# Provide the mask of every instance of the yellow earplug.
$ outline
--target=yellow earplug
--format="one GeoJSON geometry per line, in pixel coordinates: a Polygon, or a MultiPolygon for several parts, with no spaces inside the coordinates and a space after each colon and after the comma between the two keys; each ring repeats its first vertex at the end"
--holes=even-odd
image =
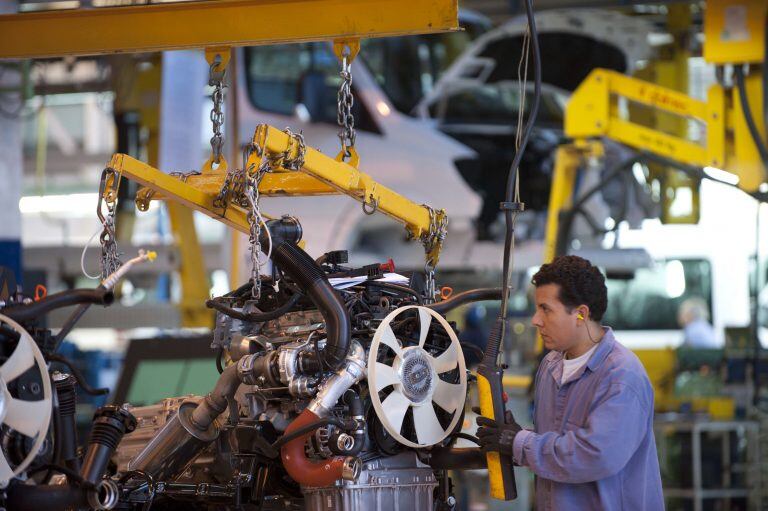
{"type": "Polygon", "coordinates": [[[577,316],[578,319],[583,320],[584,320],[584,316],[580,313],[578,313],[577,316]]]}

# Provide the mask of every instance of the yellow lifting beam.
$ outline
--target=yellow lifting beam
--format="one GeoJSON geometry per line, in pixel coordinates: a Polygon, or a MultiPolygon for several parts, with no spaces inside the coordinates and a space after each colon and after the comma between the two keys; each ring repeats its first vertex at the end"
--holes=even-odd
{"type": "MultiPolygon", "coordinates": [[[[259,187],[260,194],[270,196],[302,196],[322,194],[344,194],[366,205],[371,210],[377,210],[404,224],[409,236],[422,240],[433,238],[431,248],[427,255],[433,266],[437,264],[443,240],[434,237],[436,224],[447,218],[443,210],[435,211],[424,205],[419,205],[375,181],[368,175],[345,163],[323,154],[317,150],[306,147],[303,165],[299,171],[288,170],[279,167],[264,176],[259,187]]],[[[108,165],[123,176],[139,183],[143,187],[137,194],[137,207],[145,210],[150,200],[164,199],[174,201],[212,217],[241,232],[249,233],[249,226],[245,211],[236,204],[231,203],[225,208],[220,208],[213,204],[224,183],[226,172],[221,169],[204,171],[200,174],[174,177],[126,155],[115,154],[108,165]]],[[[262,156],[273,159],[285,158],[294,159],[298,156],[298,146],[292,140],[290,135],[273,127],[263,124],[258,126],[253,138],[253,143],[259,150],[253,153],[247,163],[247,168],[257,169],[261,163],[262,156]]]]}
{"type": "Polygon", "coordinates": [[[220,46],[242,46],[340,39],[384,37],[458,30],[458,0],[238,0],[211,0],[134,6],[84,9],[65,9],[42,12],[0,15],[0,59],[18,59],[118,53],[137,53],[220,46]]]}

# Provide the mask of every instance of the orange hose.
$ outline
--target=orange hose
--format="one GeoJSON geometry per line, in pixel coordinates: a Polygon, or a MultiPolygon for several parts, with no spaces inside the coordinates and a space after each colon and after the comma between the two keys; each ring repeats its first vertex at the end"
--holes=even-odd
{"type": "MultiPolygon", "coordinates": [[[[301,485],[317,487],[329,486],[342,477],[343,466],[345,458],[341,456],[335,457],[329,460],[311,460],[306,457],[304,445],[306,441],[314,432],[309,432],[289,442],[281,448],[281,455],[283,464],[290,476],[301,485]]],[[[320,418],[307,408],[285,429],[285,434],[290,434],[292,431],[316,421],[320,418]]]]}

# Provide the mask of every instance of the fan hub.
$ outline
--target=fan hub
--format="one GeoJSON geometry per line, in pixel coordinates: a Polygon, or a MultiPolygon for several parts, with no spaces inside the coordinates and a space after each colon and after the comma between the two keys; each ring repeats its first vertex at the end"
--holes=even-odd
{"type": "Polygon", "coordinates": [[[408,399],[415,403],[420,403],[431,397],[437,376],[435,369],[431,366],[429,354],[419,346],[408,347],[403,349],[402,358],[396,362],[396,371],[402,385],[403,392],[408,399]]]}

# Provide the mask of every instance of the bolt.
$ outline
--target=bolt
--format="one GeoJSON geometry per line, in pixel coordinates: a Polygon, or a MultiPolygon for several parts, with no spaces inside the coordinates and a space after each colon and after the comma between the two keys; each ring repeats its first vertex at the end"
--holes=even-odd
{"type": "Polygon", "coordinates": [[[446,501],[447,504],[452,507],[455,506],[456,502],[456,500],[454,496],[449,496],[446,501]]]}
{"type": "Polygon", "coordinates": [[[30,385],[30,391],[34,394],[36,395],[40,393],[41,389],[40,385],[36,382],[32,382],[30,385]]]}

